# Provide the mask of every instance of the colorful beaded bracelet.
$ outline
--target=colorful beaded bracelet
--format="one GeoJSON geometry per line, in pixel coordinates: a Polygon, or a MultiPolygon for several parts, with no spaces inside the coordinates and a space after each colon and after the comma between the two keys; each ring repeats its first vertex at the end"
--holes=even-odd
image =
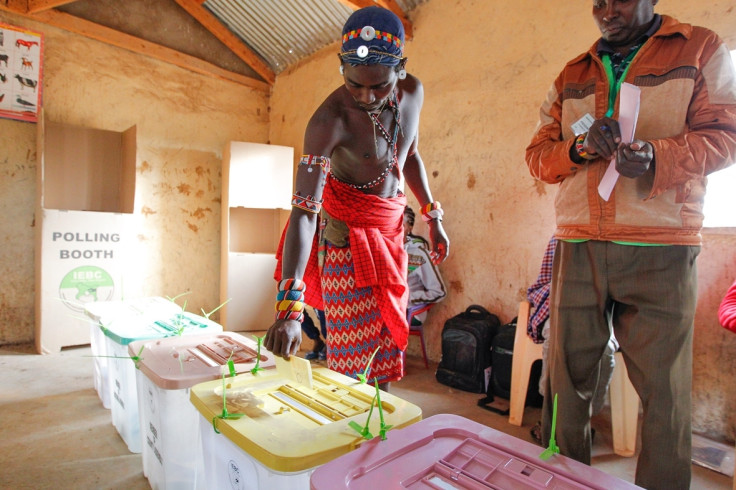
{"type": "Polygon", "coordinates": [[[290,300],[303,301],[304,297],[304,292],[297,290],[282,290],[277,293],[277,301],[290,300]]]}
{"type": "Polygon", "coordinates": [[[305,307],[305,303],[301,301],[287,300],[281,301],[276,301],[276,311],[294,311],[299,312],[303,311],[305,307]]]}
{"type": "Polygon", "coordinates": [[[284,279],[279,282],[278,287],[279,291],[289,290],[306,291],[306,285],[304,281],[297,279],[291,278],[287,278],[289,279],[284,279]]]}
{"type": "Polygon", "coordinates": [[[426,205],[421,208],[422,217],[423,221],[428,222],[434,220],[442,221],[443,216],[444,212],[439,201],[435,201],[426,205]]]}
{"type": "Polygon", "coordinates": [[[306,285],[302,280],[290,278],[280,281],[278,285],[277,301],[275,305],[276,315],[276,320],[295,320],[301,322],[304,316],[305,303],[303,302],[306,285]]]}
{"type": "Polygon", "coordinates": [[[303,312],[287,311],[279,311],[276,315],[276,320],[294,320],[300,322],[303,320],[303,312]]]}
{"type": "Polygon", "coordinates": [[[584,143],[588,133],[583,133],[578,135],[575,141],[575,147],[578,155],[582,158],[588,160],[592,160],[598,158],[598,154],[592,154],[585,151],[584,147],[584,143]]]}

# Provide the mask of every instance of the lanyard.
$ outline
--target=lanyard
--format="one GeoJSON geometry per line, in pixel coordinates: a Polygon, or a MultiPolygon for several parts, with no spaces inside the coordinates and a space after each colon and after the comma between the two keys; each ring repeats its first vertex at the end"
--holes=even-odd
{"type": "Polygon", "coordinates": [[[602,60],[609,84],[609,92],[608,109],[605,115],[607,117],[612,117],[614,110],[615,101],[619,92],[624,79],[625,79],[629,69],[631,61],[638,51],[638,47],[630,52],[622,62],[625,63],[625,68],[618,78],[614,74],[612,65],[609,54],[606,53],[602,55],[602,60]]]}

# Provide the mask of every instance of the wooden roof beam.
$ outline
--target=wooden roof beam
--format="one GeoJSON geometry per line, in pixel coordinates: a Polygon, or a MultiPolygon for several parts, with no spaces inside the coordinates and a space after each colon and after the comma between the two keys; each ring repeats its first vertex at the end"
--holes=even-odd
{"type": "Polygon", "coordinates": [[[28,5],[27,12],[32,14],[53,8],[59,6],[75,2],[77,0],[27,0],[28,5]]]}
{"type": "Polygon", "coordinates": [[[221,79],[227,80],[259,90],[268,91],[270,86],[266,83],[253,78],[223,69],[213,64],[170,48],[147,41],[57,10],[50,9],[26,17],[45,24],[53,26],[108,44],[169,63],[191,71],[221,79]]]}
{"type": "Polygon", "coordinates": [[[247,47],[245,43],[222,24],[218,19],[202,6],[203,0],[175,0],[177,4],[181,7],[204,26],[209,31],[250,67],[270,85],[273,85],[276,77],[274,72],[257,54],[247,47]]]}
{"type": "Polygon", "coordinates": [[[53,8],[62,5],[72,3],[78,0],[0,0],[0,10],[3,10],[23,15],[34,13],[53,8]]]}

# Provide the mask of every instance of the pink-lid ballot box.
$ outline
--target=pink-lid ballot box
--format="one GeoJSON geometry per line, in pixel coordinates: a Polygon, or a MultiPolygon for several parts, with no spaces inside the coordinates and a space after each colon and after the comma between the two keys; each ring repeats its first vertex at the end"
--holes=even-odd
{"type": "Polygon", "coordinates": [[[112,422],[131,452],[139,454],[142,450],[142,440],[140,427],[136,381],[137,354],[129,355],[129,343],[140,340],[150,340],[193,335],[219,333],[223,331],[222,326],[204,317],[184,311],[170,300],[168,305],[159,300],[153,303],[151,308],[140,309],[133,315],[116,316],[109,323],[101,322],[100,328],[103,332],[107,358],[112,422]]]}
{"type": "Polygon", "coordinates": [[[410,489],[414,490],[461,489],[481,490],[485,489],[522,490],[544,489],[573,490],[586,489],[609,490],[626,490],[638,487],[594,468],[557,454],[545,461],[539,458],[543,448],[456,415],[442,414],[433,416],[404,428],[388,432],[386,441],[375,438],[360,447],[317,468],[311,475],[310,486],[312,490],[387,490],[410,489]]]}
{"type": "Polygon", "coordinates": [[[257,341],[232,331],[167,338],[136,341],[129,344],[128,351],[130,355],[140,357],[136,378],[138,409],[142,440],[143,472],[154,490],[163,489],[206,489],[204,481],[204,462],[202,454],[199,427],[199,414],[190,401],[190,388],[196,384],[222,378],[224,372],[229,375],[228,361],[232,361],[235,372],[246,377],[252,376],[251,371],[257,364],[262,373],[276,372],[273,354],[261,348],[259,357],[257,341]]]}

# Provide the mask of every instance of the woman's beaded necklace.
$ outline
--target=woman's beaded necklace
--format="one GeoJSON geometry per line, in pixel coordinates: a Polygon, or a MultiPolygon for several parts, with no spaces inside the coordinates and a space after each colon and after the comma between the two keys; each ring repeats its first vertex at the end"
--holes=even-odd
{"type": "Polygon", "coordinates": [[[378,111],[372,112],[366,111],[366,113],[372,121],[374,134],[374,140],[376,151],[376,157],[378,157],[378,147],[376,129],[380,132],[383,137],[388,143],[388,145],[391,150],[391,155],[386,167],[377,178],[365,184],[359,184],[345,183],[351,187],[361,190],[372,188],[382,183],[386,177],[398,163],[398,134],[400,127],[400,114],[395,90],[390,99],[387,99],[388,105],[392,112],[395,125],[392,136],[390,135],[382,123],[379,118],[385,107],[384,104],[378,111]]]}

